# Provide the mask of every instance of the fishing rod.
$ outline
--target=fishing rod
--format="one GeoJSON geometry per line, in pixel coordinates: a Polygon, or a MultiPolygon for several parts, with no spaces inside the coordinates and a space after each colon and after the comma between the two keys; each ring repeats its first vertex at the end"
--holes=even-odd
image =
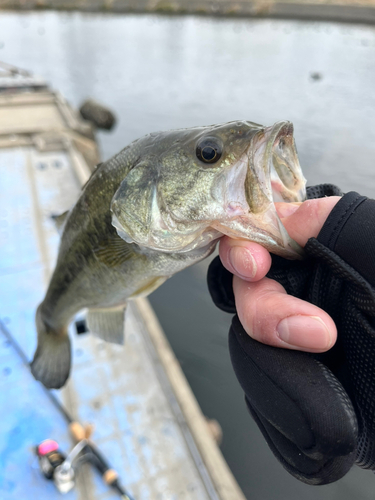
{"type": "MultiPolygon", "coordinates": [[[[94,443],[90,439],[93,429],[92,425],[84,426],[72,418],[61,403],[51,391],[41,384],[42,389],[52,403],[64,417],[68,424],[71,435],[77,443],[67,456],[59,450],[57,442],[50,439],[45,440],[36,447],[36,451],[42,472],[47,479],[54,479],[57,488],[63,493],[69,491],[74,485],[74,476],[73,463],[77,463],[79,460],[91,462],[98,471],[107,485],[119,493],[121,500],[135,500],[120,484],[117,472],[111,468],[106,460],[94,443]]],[[[30,364],[26,355],[20,346],[0,318],[0,329],[7,340],[12,346],[22,360],[25,365],[29,368],[30,364]]]]}

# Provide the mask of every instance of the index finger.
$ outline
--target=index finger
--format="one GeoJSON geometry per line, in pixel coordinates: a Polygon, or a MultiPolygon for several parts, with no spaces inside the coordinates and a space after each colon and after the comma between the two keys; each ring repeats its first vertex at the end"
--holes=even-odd
{"type": "MultiPolygon", "coordinates": [[[[304,201],[303,203],[275,203],[276,210],[290,236],[302,246],[304,246],[310,237],[317,237],[329,214],[340,199],[341,198],[337,196],[304,201]]],[[[225,236],[221,239],[219,249],[219,254],[224,267],[237,276],[246,281],[258,281],[264,277],[270,269],[271,263],[271,257],[267,250],[260,245],[246,240],[229,238],[225,236]]]]}

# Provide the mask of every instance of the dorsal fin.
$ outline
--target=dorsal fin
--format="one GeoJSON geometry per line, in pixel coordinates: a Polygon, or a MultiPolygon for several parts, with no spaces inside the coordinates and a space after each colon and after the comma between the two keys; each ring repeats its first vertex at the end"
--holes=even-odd
{"type": "Polygon", "coordinates": [[[61,235],[62,233],[63,227],[66,220],[70,211],[71,210],[67,210],[67,211],[59,215],[52,215],[51,217],[59,234],[61,235]]]}

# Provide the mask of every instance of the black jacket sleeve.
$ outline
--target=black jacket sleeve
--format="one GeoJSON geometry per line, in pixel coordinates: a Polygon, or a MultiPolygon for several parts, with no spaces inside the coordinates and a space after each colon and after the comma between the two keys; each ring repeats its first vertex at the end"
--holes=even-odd
{"type": "MultiPolygon", "coordinates": [[[[375,352],[375,202],[355,193],[347,193],[337,204],[328,218],[317,239],[311,238],[305,247],[307,258],[303,261],[289,261],[275,256],[268,277],[279,281],[290,294],[308,301],[327,311],[335,321],[338,331],[338,342],[328,353],[315,354],[279,349],[261,344],[248,336],[235,315],[229,335],[229,345],[233,367],[244,392],[248,408],[276,457],[292,475],[309,484],[326,484],[337,480],[347,473],[354,463],[369,469],[375,469],[375,364],[373,360],[375,352]]],[[[208,275],[209,290],[216,305],[229,312],[235,312],[234,299],[231,283],[232,276],[216,258],[211,264],[208,275]]],[[[313,198],[340,193],[334,186],[323,185],[308,189],[309,197],[313,198]]]]}

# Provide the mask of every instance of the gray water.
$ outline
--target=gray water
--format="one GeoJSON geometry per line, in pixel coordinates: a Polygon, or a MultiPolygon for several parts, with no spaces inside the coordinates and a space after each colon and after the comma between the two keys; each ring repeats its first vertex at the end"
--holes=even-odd
{"type": "MultiPolygon", "coordinates": [[[[287,119],[293,122],[302,167],[309,183],[335,182],[344,190],[356,190],[371,197],[375,188],[375,28],[351,25],[264,20],[214,19],[195,17],[175,17],[38,12],[38,13],[0,13],[0,60],[28,69],[43,76],[76,106],[89,95],[99,99],[116,111],[120,122],[113,133],[98,135],[104,160],[136,138],[152,131],[244,119],[270,125],[279,120],[287,119]]],[[[290,477],[275,460],[245,409],[242,392],[233,374],[228,354],[227,338],[230,316],[215,309],[209,298],[205,282],[207,263],[204,262],[173,277],[151,296],[151,301],[204,413],[220,422],[224,433],[222,451],[248,500],[295,500],[374,499],[375,479],[372,473],[355,469],[339,482],[325,487],[309,487],[290,477]]]]}

